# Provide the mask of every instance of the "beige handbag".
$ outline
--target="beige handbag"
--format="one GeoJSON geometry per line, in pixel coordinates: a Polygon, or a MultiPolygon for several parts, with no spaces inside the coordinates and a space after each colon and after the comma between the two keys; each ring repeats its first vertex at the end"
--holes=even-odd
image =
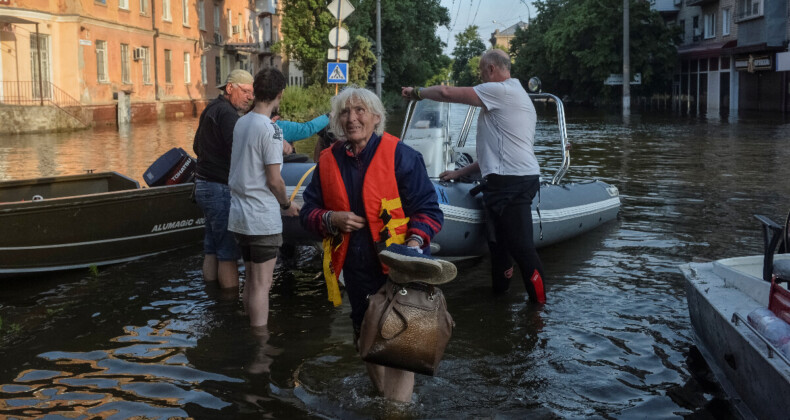
{"type": "Polygon", "coordinates": [[[455,324],[447,309],[444,295],[439,288],[421,283],[396,284],[389,280],[377,292],[369,297],[369,306],[363,319],[359,341],[359,348],[363,361],[428,375],[434,375],[441,360],[455,324]]]}

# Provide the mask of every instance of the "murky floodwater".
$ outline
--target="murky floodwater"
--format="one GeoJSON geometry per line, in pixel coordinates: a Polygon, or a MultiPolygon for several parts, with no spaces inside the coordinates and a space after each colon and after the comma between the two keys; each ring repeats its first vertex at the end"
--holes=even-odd
{"type": "MultiPolygon", "coordinates": [[[[515,281],[508,296],[490,295],[487,259],[460,263],[459,278],[443,288],[457,326],[437,377],[418,376],[413,404],[395,405],[376,397],[352,345],[348,303],[336,310],[326,301],[324,284],[312,279],[317,270],[304,255],[296,267],[282,267],[273,290],[269,333],[251,332],[236,296],[224,296],[201,281],[199,249],[183,250],[101,270],[97,275],[83,272],[0,282],[0,416],[39,417],[47,414],[86,418],[167,417],[304,418],[317,416],[336,418],[470,418],[495,416],[521,418],[673,418],[698,413],[726,419],[728,409],[691,375],[687,356],[692,341],[682,277],[677,266],[688,261],[761,253],[761,233],[752,213],[763,213],[779,220],[790,207],[790,147],[790,124],[774,118],[711,119],[644,113],[624,122],[620,116],[569,109],[568,135],[574,144],[569,180],[597,178],[619,186],[623,205],[618,220],[580,238],[540,251],[547,272],[548,304],[539,310],[525,302],[524,286],[515,281]]],[[[79,173],[86,169],[119,171],[139,180],[150,162],[172,146],[190,150],[196,120],[187,120],[136,126],[130,132],[96,131],[51,135],[13,136],[0,139],[0,180],[79,173]]],[[[555,141],[539,148],[546,175],[559,163],[555,141]]],[[[542,135],[554,127],[543,123],[542,135]]]]}

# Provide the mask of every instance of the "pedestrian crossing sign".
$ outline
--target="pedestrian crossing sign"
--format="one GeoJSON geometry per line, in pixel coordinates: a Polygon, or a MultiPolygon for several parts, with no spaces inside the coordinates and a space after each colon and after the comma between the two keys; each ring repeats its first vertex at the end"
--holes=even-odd
{"type": "Polygon", "coordinates": [[[332,84],[344,84],[348,83],[348,63],[338,62],[331,62],[327,64],[327,83],[332,84]]]}

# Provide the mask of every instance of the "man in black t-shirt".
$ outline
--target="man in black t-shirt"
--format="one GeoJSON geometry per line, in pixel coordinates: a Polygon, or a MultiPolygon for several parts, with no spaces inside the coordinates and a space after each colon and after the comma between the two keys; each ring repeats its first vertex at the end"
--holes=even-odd
{"type": "Polygon", "coordinates": [[[206,281],[219,281],[220,288],[229,288],[238,287],[238,272],[237,263],[240,253],[232,233],[227,230],[230,195],[228,181],[234,128],[239,117],[250,108],[253,98],[253,76],[245,70],[237,69],[229,74],[225,84],[218,86],[224,92],[209,104],[201,114],[193,145],[197,158],[195,196],[198,204],[204,212],[205,222],[203,276],[206,281]]]}

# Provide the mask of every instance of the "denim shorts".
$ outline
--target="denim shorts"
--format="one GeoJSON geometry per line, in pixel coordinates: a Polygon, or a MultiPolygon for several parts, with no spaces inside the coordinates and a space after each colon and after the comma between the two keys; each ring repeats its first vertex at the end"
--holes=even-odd
{"type": "Polygon", "coordinates": [[[229,185],[196,179],[195,196],[197,203],[204,213],[205,219],[204,254],[215,254],[219,261],[235,261],[239,259],[240,252],[233,233],[228,231],[228,221],[230,205],[230,190],[229,185]]]}

